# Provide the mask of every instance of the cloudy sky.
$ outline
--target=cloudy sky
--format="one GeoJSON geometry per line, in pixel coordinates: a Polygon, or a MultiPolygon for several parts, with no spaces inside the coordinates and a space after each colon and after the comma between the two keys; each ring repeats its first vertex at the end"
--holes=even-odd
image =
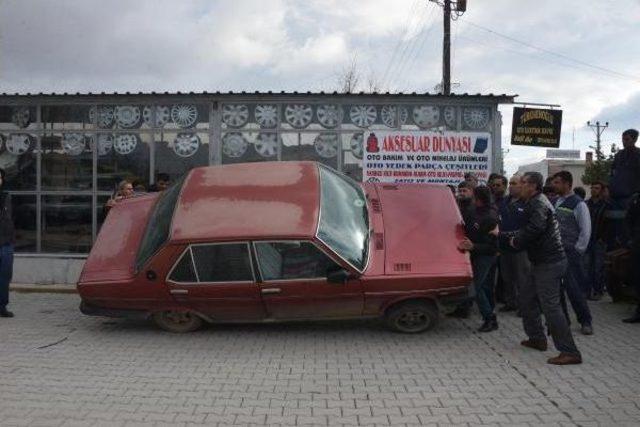
{"type": "MultiPolygon", "coordinates": [[[[384,91],[432,92],[441,77],[442,10],[428,0],[368,0],[364,1],[324,0],[141,0],[135,1],[113,0],[0,0],[0,92],[173,91],[336,90],[340,74],[355,59],[364,89],[370,81],[384,91]]],[[[620,132],[629,127],[640,127],[640,0],[468,0],[468,12],[452,24],[454,92],[519,94],[519,101],[560,104],[564,110],[562,148],[588,149],[593,143],[593,134],[586,124],[587,119],[611,123],[603,138],[607,146],[620,140],[620,132]]],[[[503,106],[503,135],[507,169],[544,158],[544,150],[509,146],[511,107],[503,106]]]]}

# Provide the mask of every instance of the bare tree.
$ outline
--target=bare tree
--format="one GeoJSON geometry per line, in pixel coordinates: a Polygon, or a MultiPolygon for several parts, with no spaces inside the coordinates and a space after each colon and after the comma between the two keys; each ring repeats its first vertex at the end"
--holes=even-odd
{"type": "Polygon", "coordinates": [[[339,90],[344,93],[353,93],[357,91],[360,81],[360,73],[358,69],[357,58],[354,54],[348,65],[344,67],[341,73],[338,77],[338,82],[339,90]]]}

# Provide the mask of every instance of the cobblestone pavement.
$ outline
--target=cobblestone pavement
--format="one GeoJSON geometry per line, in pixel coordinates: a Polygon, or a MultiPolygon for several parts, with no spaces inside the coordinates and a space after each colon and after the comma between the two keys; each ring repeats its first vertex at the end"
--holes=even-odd
{"type": "Polygon", "coordinates": [[[523,336],[516,316],[502,315],[499,332],[488,334],[473,333],[479,320],[443,320],[436,331],[415,336],[387,332],[378,322],[347,322],[214,326],[193,334],[175,335],[159,331],[150,323],[85,317],[79,313],[77,295],[13,294],[11,307],[17,315],[12,319],[0,319],[0,426],[120,425],[343,425],[595,425],[640,426],[640,326],[621,324],[620,319],[631,312],[631,307],[603,301],[593,304],[595,335],[575,337],[586,361],[582,366],[556,367],[544,363],[554,352],[541,353],[518,346],[523,336]]]}

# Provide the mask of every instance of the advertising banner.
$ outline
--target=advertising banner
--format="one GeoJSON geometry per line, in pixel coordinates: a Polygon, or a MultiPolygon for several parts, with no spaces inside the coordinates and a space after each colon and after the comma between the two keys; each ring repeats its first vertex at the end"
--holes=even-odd
{"type": "Polygon", "coordinates": [[[514,107],[513,112],[512,133],[511,142],[512,145],[558,148],[560,144],[560,139],[562,116],[562,110],[539,109],[514,107]]]}
{"type": "Polygon", "coordinates": [[[451,132],[391,130],[365,134],[363,164],[363,181],[367,182],[456,184],[463,180],[465,173],[471,172],[481,181],[486,181],[491,172],[492,148],[490,132],[451,132]]]}

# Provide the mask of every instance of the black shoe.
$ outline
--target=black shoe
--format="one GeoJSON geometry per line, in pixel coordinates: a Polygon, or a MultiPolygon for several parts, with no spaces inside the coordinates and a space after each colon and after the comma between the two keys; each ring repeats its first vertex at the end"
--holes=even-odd
{"type": "Polygon", "coordinates": [[[602,299],[603,295],[599,293],[594,293],[594,294],[588,297],[587,299],[590,301],[599,301],[602,299]]]}
{"type": "Polygon", "coordinates": [[[502,312],[507,312],[516,311],[517,309],[518,308],[512,305],[506,304],[497,311],[502,312]]]}
{"type": "Polygon", "coordinates": [[[636,312],[632,317],[621,320],[625,323],[640,323],[640,312],[636,312]]]}
{"type": "Polygon", "coordinates": [[[584,335],[593,335],[593,329],[592,325],[588,324],[583,324],[581,327],[581,333],[584,335]]]}
{"type": "Polygon", "coordinates": [[[10,318],[14,317],[14,314],[6,309],[7,308],[2,308],[4,309],[0,309],[0,317],[10,318]]]}
{"type": "Polygon", "coordinates": [[[447,317],[449,317],[465,319],[469,318],[469,310],[465,309],[457,308],[455,310],[451,312],[446,314],[447,317]]]}
{"type": "Polygon", "coordinates": [[[496,316],[494,315],[489,319],[485,320],[481,327],[478,330],[478,332],[490,332],[498,329],[498,325],[496,316]]]}

